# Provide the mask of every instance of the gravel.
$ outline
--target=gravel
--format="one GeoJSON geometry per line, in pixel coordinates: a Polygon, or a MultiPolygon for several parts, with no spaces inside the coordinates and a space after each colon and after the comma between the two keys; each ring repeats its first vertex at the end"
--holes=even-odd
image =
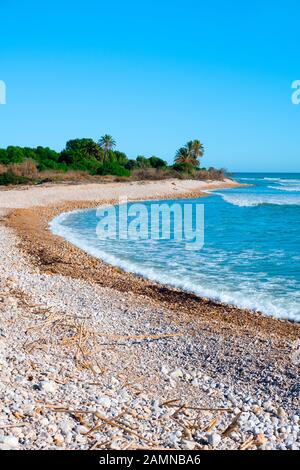
{"type": "Polygon", "coordinates": [[[18,242],[13,232],[0,224],[0,449],[80,449],[103,448],[120,449],[156,447],[182,449],[300,449],[299,402],[297,398],[287,402],[276,393],[271,397],[256,385],[239,382],[234,374],[225,376],[216,367],[219,361],[214,352],[215,342],[201,332],[197,335],[179,322],[170,320],[170,313],[159,306],[155,307],[129,293],[125,294],[84,281],[63,276],[42,274],[17,247],[18,242]],[[167,339],[150,340],[152,335],[162,335],[167,333],[183,333],[167,339]],[[205,369],[202,354],[204,349],[210,366],[205,369]],[[146,336],[145,340],[129,339],[140,335],[146,336]]]}

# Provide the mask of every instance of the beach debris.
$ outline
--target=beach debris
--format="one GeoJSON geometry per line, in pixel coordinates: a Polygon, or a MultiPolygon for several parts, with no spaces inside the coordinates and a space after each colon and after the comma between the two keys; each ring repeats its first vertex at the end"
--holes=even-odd
{"type": "Polygon", "coordinates": [[[238,413],[227,427],[223,432],[223,435],[226,436],[230,434],[230,433],[236,429],[239,423],[239,420],[243,412],[239,412],[241,413],[238,413]]]}

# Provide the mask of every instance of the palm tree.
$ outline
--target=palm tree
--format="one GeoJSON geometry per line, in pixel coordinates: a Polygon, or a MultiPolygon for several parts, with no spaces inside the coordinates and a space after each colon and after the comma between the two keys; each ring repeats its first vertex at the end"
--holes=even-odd
{"type": "Polygon", "coordinates": [[[193,140],[188,142],[185,146],[180,148],[176,153],[175,158],[175,162],[178,163],[189,163],[193,165],[194,166],[199,166],[199,157],[202,157],[204,153],[204,148],[200,141],[198,140],[193,140]]]}
{"type": "Polygon", "coordinates": [[[191,154],[193,156],[197,159],[200,157],[202,157],[204,153],[204,148],[202,143],[198,140],[192,140],[187,143],[186,146],[191,154]]]}
{"type": "Polygon", "coordinates": [[[106,159],[108,152],[113,149],[116,145],[116,143],[112,136],[107,134],[106,134],[102,136],[98,142],[99,146],[104,150],[104,154],[105,158],[106,159]]]}
{"type": "Polygon", "coordinates": [[[192,163],[191,161],[191,157],[187,148],[185,147],[181,147],[181,148],[177,150],[175,157],[175,163],[179,164],[184,163],[192,163]]]}

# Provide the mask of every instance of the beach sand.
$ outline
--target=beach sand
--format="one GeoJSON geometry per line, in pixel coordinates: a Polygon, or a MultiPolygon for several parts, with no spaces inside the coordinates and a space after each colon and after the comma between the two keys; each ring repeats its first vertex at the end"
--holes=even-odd
{"type": "Polygon", "coordinates": [[[0,331],[4,331],[0,341],[1,392],[3,396],[0,420],[4,425],[0,434],[0,448],[13,444],[18,448],[122,448],[157,447],[190,449],[213,448],[299,448],[299,379],[298,344],[300,329],[298,324],[278,320],[256,313],[217,303],[125,273],[90,256],[49,231],[48,222],[59,213],[77,208],[95,207],[105,202],[117,201],[120,195],[135,199],[193,198],[201,196],[203,190],[235,186],[232,181],[205,183],[194,181],[168,180],[149,182],[67,185],[52,185],[0,191],[1,240],[0,303],[0,331]]]}

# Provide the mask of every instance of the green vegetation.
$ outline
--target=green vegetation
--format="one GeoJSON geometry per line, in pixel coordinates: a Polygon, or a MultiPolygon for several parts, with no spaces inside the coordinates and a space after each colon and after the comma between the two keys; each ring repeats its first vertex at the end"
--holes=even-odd
{"type": "Polygon", "coordinates": [[[200,163],[199,158],[203,156],[204,154],[204,148],[200,141],[198,140],[192,140],[194,141],[189,141],[185,146],[180,148],[176,153],[175,158],[175,163],[178,164],[190,164],[194,167],[196,168],[200,166],[200,163]]]}
{"type": "Polygon", "coordinates": [[[28,182],[28,180],[26,177],[18,176],[14,174],[10,171],[8,171],[0,175],[0,185],[5,185],[3,186],[11,185],[24,184],[28,182]]]}
{"type": "Polygon", "coordinates": [[[212,174],[219,179],[224,178],[224,170],[200,169],[200,159],[204,153],[204,148],[199,140],[188,141],[185,146],[180,148],[176,153],[173,165],[168,165],[166,161],[156,156],[147,157],[142,155],[137,156],[136,159],[129,159],[125,153],[115,149],[116,143],[112,136],[105,134],[96,143],[92,138],[73,139],[68,141],[65,147],[61,152],[57,152],[47,147],[40,147],[35,148],[12,146],[0,150],[0,185],[35,183],[46,181],[66,180],[87,179],[111,176],[126,179],[161,179],[173,177],[180,178],[191,178],[210,179],[212,174]]]}

